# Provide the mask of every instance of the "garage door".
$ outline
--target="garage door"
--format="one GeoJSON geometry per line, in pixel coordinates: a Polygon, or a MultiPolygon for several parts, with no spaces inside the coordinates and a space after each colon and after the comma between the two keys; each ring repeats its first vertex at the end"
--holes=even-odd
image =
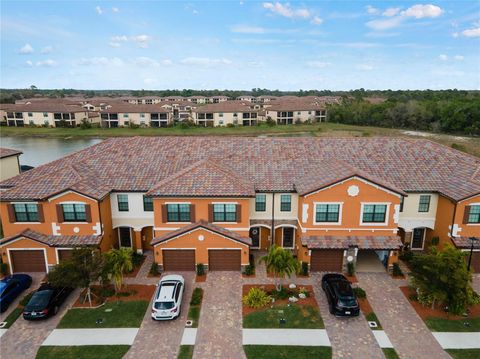
{"type": "Polygon", "coordinates": [[[325,271],[338,272],[342,271],[343,255],[343,250],[311,250],[311,271],[325,271]]]}
{"type": "Polygon", "coordinates": [[[46,272],[45,260],[44,256],[44,252],[39,250],[15,250],[9,251],[12,264],[13,268],[13,272],[46,272]]]}
{"type": "Polygon", "coordinates": [[[72,255],[73,251],[74,250],[65,249],[63,250],[58,250],[58,256],[59,262],[70,259],[72,255]]]}
{"type": "Polygon", "coordinates": [[[241,271],[241,250],[209,250],[209,270],[224,271],[241,271]]]}
{"type": "Polygon", "coordinates": [[[195,250],[162,250],[163,258],[163,267],[165,271],[191,271],[195,270],[195,250]]]}

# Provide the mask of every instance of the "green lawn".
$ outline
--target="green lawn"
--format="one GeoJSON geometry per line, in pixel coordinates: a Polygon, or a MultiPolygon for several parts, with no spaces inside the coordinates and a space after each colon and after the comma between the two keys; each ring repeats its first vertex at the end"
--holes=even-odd
{"type": "Polygon", "coordinates": [[[116,301],[114,302],[109,302],[105,305],[96,309],[87,309],[75,308],[71,309],[67,312],[59,323],[58,328],[122,328],[126,327],[131,328],[139,327],[143,319],[149,303],[146,301],[116,301]],[[101,319],[104,321],[100,324],[96,324],[97,319],[101,319]],[[108,310],[113,309],[108,312],[104,310],[108,310]]]}
{"type": "Polygon", "coordinates": [[[188,313],[187,319],[193,321],[192,328],[197,328],[198,326],[201,308],[202,303],[203,299],[203,289],[199,287],[196,287],[192,293],[192,296],[190,302],[190,307],[188,313]]]}
{"type": "Polygon", "coordinates": [[[368,315],[366,315],[366,319],[367,321],[371,321],[376,322],[378,326],[375,328],[370,328],[373,330],[382,330],[382,327],[379,320],[374,312],[370,312],[372,313],[368,313],[368,315]]]}
{"type": "Polygon", "coordinates": [[[3,329],[7,329],[11,327],[11,326],[21,315],[23,311],[24,306],[28,303],[34,292],[30,292],[21,299],[18,306],[6,317],[4,321],[8,323],[3,327],[3,329]]]}
{"type": "Polygon", "coordinates": [[[320,329],[324,328],[323,321],[317,308],[310,306],[306,306],[294,304],[290,306],[284,305],[257,311],[246,315],[243,319],[243,328],[289,328],[320,329]],[[279,321],[282,318],[286,319],[286,323],[281,325],[279,321]]]}
{"type": "Polygon", "coordinates": [[[331,347],[294,346],[280,346],[258,345],[245,345],[244,348],[245,353],[248,359],[281,359],[285,358],[292,359],[290,358],[301,359],[309,359],[313,358],[318,359],[330,359],[332,356],[332,351],[331,347]]]}
{"type": "Polygon", "coordinates": [[[455,359],[476,359],[480,358],[480,349],[447,349],[446,351],[455,359]]]}
{"type": "Polygon", "coordinates": [[[400,359],[398,355],[395,350],[396,349],[390,348],[383,348],[382,351],[383,351],[386,358],[387,359],[400,359]]]}
{"type": "Polygon", "coordinates": [[[55,359],[59,358],[66,359],[120,359],[126,354],[130,347],[129,345],[93,345],[91,346],[41,346],[36,355],[36,359],[55,359]]]}
{"type": "Polygon", "coordinates": [[[425,320],[425,322],[428,328],[433,331],[440,332],[480,332],[480,318],[468,318],[457,320],[453,320],[438,318],[429,318],[425,320]],[[470,323],[470,326],[465,326],[464,323],[466,322],[470,323]]]}
{"type": "Polygon", "coordinates": [[[200,315],[200,306],[191,306],[189,309],[188,316],[188,320],[192,320],[193,321],[192,328],[197,328],[198,326],[199,319],[200,315]]]}
{"type": "Polygon", "coordinates": [[[191,359],[193,356],[194,346],[192,345],[182,345],[181,344],[180,349],[177,359],[191,359]]]}

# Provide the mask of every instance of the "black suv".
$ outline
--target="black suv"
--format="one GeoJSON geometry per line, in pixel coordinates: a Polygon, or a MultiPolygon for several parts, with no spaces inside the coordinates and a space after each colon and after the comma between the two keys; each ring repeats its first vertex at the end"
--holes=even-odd
{"type": "Polygon", "coordinates": [[[360,308],[355,294],[349,281],[341,274],[332,273],[330,274],[325,274],[322,278],[322,289],[325,291],[329,305],[330,313],[339,316],[358,316],[360,308]]]}
{"type": "Polygon", "coordinates": [[[56,314],[57,314],[59,308],[72,291],[72,288],[62,287],[54,287],[49,284],[42,284],[38,290],[33,295],[24,309],[23,314],[23,318],[27,320],[31,320],[44,319],[56,314]]]}

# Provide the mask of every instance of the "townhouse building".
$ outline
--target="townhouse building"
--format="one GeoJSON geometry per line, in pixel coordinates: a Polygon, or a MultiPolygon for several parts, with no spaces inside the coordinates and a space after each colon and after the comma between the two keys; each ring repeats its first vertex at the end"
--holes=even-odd
{"type": "Polygon", "coordinates": [[[21,173],[20,161],[19,158],[22,152],[17,150],[8,148],[0,147],[0,181],[13,177],[21,173]]]}
{"type": "Polygon", "coordinates": [[[250,103],[239,101],[229,101],[225,102],[205,105],[197,108],[193,111],[194,116],[194,120],[197,125],[206,127],[211,126],[213,127],[220,126],[236,125],[251,126],[257,125],[259,118],[259,110],[255,108],[250,103]]]}
{"type": "Polygon", "coordinates": [[[109,128],[122,127],[127,127],[133,124],[141,126],[160,127],[167,127],[167,125],[173,121],[172,106],[164,104],[148,105],[136,105],[128,103],[114,103],[116,104],[106,106],[105,108],[99,111],[102,123],[102,126],[109,128]]]}
{"type": "MultiPolygon", "coordinates": [[[[267,249],[273,244],[289,249],[300,261],[308,263],[311,271],[342,271],[350,261],[358,267],[374,265],[387,271],[397,260],[399,251],[405,244],[418,251],[426,250],[433,244],[442,248],[448,244],[466,251],[471,236],[480,237],[480,159],[429,141],[387,138],[286,138],[133,137],[108,139],[91,147],[1,182],[0,215],[5,236],[0,242],[0,258],[15,272],[45,272],[68,256],[72,248],[87,246],[103,251],[119,247],[128,247],[140,252],[151,250],[159,267],[164,270],[194,270],[196,264],[202,263],[210,270],[240,270],[246,265],[251,251],[267,249]]],[[[480,272],[480,245],[476,244],[472,267],[480,272]]]]}

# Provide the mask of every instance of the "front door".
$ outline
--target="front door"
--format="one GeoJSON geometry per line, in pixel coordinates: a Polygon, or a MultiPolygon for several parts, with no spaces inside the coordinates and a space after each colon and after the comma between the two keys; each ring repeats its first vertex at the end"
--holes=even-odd
{"type": "Polygon", "coordinates": [[[413,231],[412,237],[411,248],[413,250],[422,250],[424,246],[425,228],[415,228],[413,231]]]}
{"type": "Polygon", "coordinates": [[[294,228],[290,227],[283,227],[283,247],[291,249],[294,248],[294,228]]]}
{"type": "Polygon", "coordinates": [[[126,247],[130,248],[132,247],[131,232],[131,228],[129,227],[120,227],[119,230],[119,241],[120,247],[126,247]]]}
{"type": "Polygon", "coordinates": [[[249,235],[252,240],[252,248],[259,248],[260,236],[260,228],[258,227],[254,227],[250,229],[249,234],[249,235]]]}

